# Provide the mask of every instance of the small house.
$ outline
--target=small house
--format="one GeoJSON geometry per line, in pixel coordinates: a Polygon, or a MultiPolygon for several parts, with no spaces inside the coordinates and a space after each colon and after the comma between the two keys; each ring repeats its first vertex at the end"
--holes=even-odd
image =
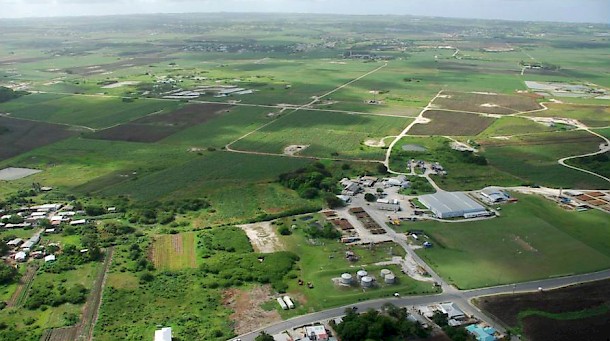
{"type": "Polygon", "coordinates": [[[51,262],[56,261],[56,256],[54,255],[48,255],[44,257],[45,264],[47,262],[51,262]]]}
{"type": "Polygon", "coordinates": [[[27,254],[25,252],[21,251],[15,254],[15,260],[18,262],[25,262],[27,259],[27,254]]]}

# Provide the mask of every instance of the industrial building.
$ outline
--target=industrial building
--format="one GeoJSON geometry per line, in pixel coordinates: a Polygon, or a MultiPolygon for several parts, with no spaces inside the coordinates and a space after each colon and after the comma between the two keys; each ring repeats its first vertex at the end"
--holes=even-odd
{"type": "Polygon", "coordinates": [[[504,191],[500,189],[491,187],[489,187],[484,189],[480,192],[483,198],[487,201],[491,203],[497,203],[507,201],[510,199],[510,196],[504,191]]]}
{"type": "Polygon", "coordinates": [[[431,211],[439,218],[444,219],[458,217],[470,218],[489,215],[486,209],[480,204],[464,193],[460,192],[439,192],[435,194],[425,195],[419,197],[419,201],[431,211]]]}

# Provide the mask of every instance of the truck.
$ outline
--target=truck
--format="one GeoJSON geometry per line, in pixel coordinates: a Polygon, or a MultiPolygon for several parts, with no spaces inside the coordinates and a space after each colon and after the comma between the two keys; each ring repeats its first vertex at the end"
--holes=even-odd
{"type": "Polygon", "coordinates": [[[280,296],[279,298],[278,296],[277,301],[283,310],[287,310],[288,308],[288,307],[285,302],[280,296]]]}
{"type": "Polygon", "coordinates": [[[295,308],[295,306],[293,302],[289,296],[284,296],[283,299],[286,304],[290,310],[295,308]]]}

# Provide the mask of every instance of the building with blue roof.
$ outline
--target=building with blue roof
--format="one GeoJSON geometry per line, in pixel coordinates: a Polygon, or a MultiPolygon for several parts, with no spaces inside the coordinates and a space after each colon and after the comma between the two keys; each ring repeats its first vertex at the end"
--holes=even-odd
{"type": "Polygon", "coordinates": [[[496,339],[494,335],[496,331],[495,330],[494,328],[488,327],[483,328],[477,325],[471,325],[465,328],[470,334],[474,335],[477,340],[480,341],[495,341],[496,339]]]}

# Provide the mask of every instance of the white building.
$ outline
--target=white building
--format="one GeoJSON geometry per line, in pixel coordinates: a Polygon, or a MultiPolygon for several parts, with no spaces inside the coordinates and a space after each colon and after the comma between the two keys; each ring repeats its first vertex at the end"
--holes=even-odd
{"type": "Polygon", "coordinates": [[[485,215],[488,215],[487,209],[464,193],[460,192],[440,192],[435,194],[425,195],[419,197],[419,201],[435,214],[438,218],[443,219],[458,217],[473,217],[485,215]]]}
{"type": "Polygon", "coordinates": [[[15,260],[18,262],[25,262],[27,258],[27,254],[25,252],[21,251],[15,254],[15,260]]]}
{"type": "Polygon", "coordinates": [[[159,330],[156,330],[155,333],[154,341],[171,341],[172,339],[172,332],[171,327],[166,327],[159,330]]]}

